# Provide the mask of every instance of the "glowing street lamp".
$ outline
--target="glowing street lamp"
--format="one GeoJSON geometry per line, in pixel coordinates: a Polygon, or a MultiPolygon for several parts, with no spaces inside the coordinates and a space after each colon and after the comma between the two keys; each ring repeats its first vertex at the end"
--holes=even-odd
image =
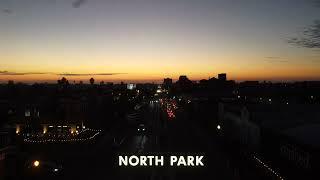
{"type": "Polygon", "coordinates": [[[37,160],[36,159],[33,163],[34,168],[35,167],[38,167],[40,164],[41,163],[37,160]]]}

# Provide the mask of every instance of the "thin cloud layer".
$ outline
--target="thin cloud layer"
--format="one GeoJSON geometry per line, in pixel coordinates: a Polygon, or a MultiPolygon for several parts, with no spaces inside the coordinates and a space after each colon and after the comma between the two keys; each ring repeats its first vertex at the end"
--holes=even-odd
{"type": "Polygon", "coordinates": [[[16,72],[4,71],[0,71],[0,75],[37,75],[50,74],[62,76],[98,76],[96,75],[103,76],[118,75],[121,74],[128,74],[126,73],[58,73],[42,72],[16,72]]]}
{"type": "Polygon", "coordinates": [[[0,75],[31,75],[40,74],[38,75],[43,74],[47,74],[49,73],[35,72],[14,72],[4,71],[0,71],[0,75]]]}
{"type": "Polygon", "coordinates": [[[280,59],[282,57],[273,56],[269,56],[264,58],[271,59],[280,59]]]}
{"type": "Polygon", "coordinates": [[[14,12],[10,9],[2,9],[2,12],[6,14],[12,14],[14,12]]]}
{"type": "Polygon", "coordinates": [[[73,2],[72,5],[74,8],[78,8],[85,4],[87,1],[85,0],[77,0],[73,2]]]}
{"type": "Polygon", "coordinates": [[[264,57],[267,59],[264,61],[271,63],[286,63],[290,61],[286,60],[285,60],[280,57],[274,56],[270,56],[268,57],[264,57]]]}
{"type": "MultiPolygon", "coordinates": [[[[288,41],[288,43],[296,45],[302,47],[306,48],[319,49],[320,47],[320,20],[315,20],[313,24],[307,27],[302,31],[300,36],[298,37],[290,38],[288,41]]],[[[316,7],[320,7],[320,0],[314,0],[314,3],[316,7]]]]}
{"type": "Polygon", "coordinates": [[[316,20],[314,24],[304,29],[301,36],[299,37],[292,38],[287,41],[291,44],[293,44],[301,47],[310,48],[320,48],[320,20],[316,20]]]}
{"type": "Polygon", "coordinates": [[[124,74],[128,74],[126,73],[101,73],[87,74],[72,73],[61,73],[63,74],[58,74],[56,75],[67,76],[98,76],[96,75],[107,76],[115,75],[124,74]]]}

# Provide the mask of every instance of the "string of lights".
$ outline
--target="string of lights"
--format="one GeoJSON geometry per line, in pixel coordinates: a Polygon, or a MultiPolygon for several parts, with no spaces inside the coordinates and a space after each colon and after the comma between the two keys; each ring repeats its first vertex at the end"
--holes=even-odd
{"type": "Polygon", "coordinates": [[[274,175],[281,180],[285,180],[284,179],[280,174],[281,173],[279,173],[274,170],[269,166],[258,158],[257,156],[253,155],[253,158],[265,168],[274,175]]]}
{"type": "Polygon", "coordinates": [[[36,140],[30,139],[34,137],[25,138],[24,141],[24,142],[29,143],[55,143],[72,142],[81,142],[94,139],[97,136],[102,132],[102,130],[98,130],[88,128],[81,131],[80,131],[78,135],[79,135],[84,132],[88,131],[95,132],[93,135],[85,138],[78,138],[64,139],[53,139],[55,138],[40,140],[36,140]]]}

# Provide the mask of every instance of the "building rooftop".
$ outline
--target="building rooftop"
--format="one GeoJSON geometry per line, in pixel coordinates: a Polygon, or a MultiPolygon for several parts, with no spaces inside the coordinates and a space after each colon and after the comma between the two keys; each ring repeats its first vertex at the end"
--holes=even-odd
{"type": "Polygon", "coordinates": [[[283,131],[284,134],[290,137],[292,137],[299,142],[299,143],[304,144],[311,146],[315,148],[320,148],[320,144],[319,140],[320,134],[320,123],[316,124],[308,124],[288,129],[283,131]]]}

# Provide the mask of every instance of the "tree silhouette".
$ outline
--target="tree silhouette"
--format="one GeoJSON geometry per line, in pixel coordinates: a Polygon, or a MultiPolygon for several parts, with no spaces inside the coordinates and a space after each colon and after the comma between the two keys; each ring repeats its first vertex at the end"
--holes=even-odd
{"type": "Polygon", "coordinates": [[[93,79],[95,78],[90,78],[90,80],[89,80],[91,85],[93,85],[95,80],[93,79]]]}
{"type": "Polygon", "coordinates": [[[64,77],[62,79],[57,81],[59,83],[57,84],[64,85],[65,85],[69,83],[67,79],[64,77]]]}

